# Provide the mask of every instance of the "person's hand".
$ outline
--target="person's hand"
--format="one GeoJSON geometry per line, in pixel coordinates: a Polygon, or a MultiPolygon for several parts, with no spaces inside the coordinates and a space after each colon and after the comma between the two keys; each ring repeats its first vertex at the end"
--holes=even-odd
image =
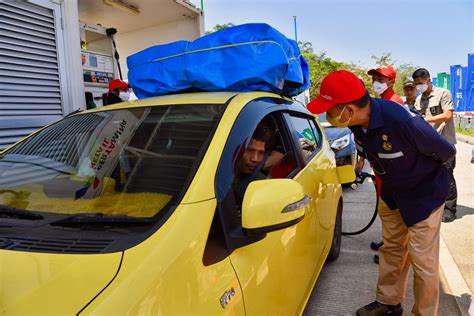
{"type": "Polygon", "coordinates": [[[312,152],[313,151],[316,149],[316,143],[305,138],[300,138],[299,140],[301,148],[304,150],[308,150],[312,152]]]}
{"type": "Polygon", "coordinates": [[[363,157],[359,157],[357,162],[356,165],[356,171],[359,175],[362,171],[365,163],[365,159],[363,157]]]}
{"type": "Polygon", "coordinates": [[[274,150],[270,153],[270,154],[266,160],[262,169],[265,171],[269,171],[275,165],[284,157],[284,154],[278,151],[274,150]]]}

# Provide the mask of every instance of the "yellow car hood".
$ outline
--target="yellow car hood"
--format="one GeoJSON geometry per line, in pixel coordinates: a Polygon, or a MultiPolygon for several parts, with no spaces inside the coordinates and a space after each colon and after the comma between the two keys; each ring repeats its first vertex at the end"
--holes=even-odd
{"type": "Polygon", "coordinates": [[[0,250],[0,315],[23,315],[27,314],[36,315],[72,315],[77,313],[101,291],[113,278],[119,269],[122,253],[98,254],[89,255],[37,253],[6,250],[0,250]]]}

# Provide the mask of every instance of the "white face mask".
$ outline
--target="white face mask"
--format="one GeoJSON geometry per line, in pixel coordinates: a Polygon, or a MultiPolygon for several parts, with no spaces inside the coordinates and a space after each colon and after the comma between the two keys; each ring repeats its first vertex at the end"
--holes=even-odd
{"type": "Polygon", "coordinates": [[[424,84],[420,84],[416,85],[416,88],[418,92],[423,93],[428,89],[428,84],[426,83],[422,83],[424,84]]]}
{"type": "Polygon", "coordinates": [[[130,101],[129,100],[130,96],[130,92],[126,91],[128,92],[120,91],[119,96],[120,99],[124,102],[130,101]]]}
{"type": "Polygon", "coordinates": [[[386,83],[381,83],[377,81],[375,81],[374,80],[373,85],[374,92],[380,95],[387,90],[388,86],[386,83]]]}

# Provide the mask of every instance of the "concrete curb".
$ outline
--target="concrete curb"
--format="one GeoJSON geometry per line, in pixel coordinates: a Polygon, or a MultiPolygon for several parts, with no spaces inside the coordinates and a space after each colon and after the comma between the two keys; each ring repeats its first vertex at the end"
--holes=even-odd
{"type": "Polygon", "coordinates": [[[472,294],[470,290],[450,252],[442,236],[440,236],[440,256],[439,261],[441,269],[451,293],[450,294],[454,296],[459,309],[462,315],[468,315],[468,311],[472,302],[472,294]]]}
{"type": "Polygon", "coordinates": [[[456,135],[456,139],[459,141],[464,142],[469,144],[474,145],[474,137],[469,136],[457,133],[456,135]]]}

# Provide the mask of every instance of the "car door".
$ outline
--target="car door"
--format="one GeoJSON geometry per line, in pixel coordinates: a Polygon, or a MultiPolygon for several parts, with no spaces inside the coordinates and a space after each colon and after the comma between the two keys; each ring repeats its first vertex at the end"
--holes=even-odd
{"type": "MultiPolygon", "coordinates": [[[[314,210],[308,211],[303,220],[290,227],[268,233],[263,236],[248,236],[244,233],[238,216],[239,212],[234,194],[231,188],[234,175],[235,166],[233,162],[238,153],[245,149],[245,140],[249,139],[258,123],[267,115],[272,114],[278,121],[278,128],[286,154],[298,156],[298,149],[292,141],[291,132],[283,116],[284,112],[288,110],[288,104],[279,100],[278,104],[269,99],[252,101],[243,109],[233,127],[220,162],[216,178],[218,204],[218,209],[227,240],[227,245],[230,251],[230,259],[238,277],[243,292],[246,312],[251,315],[291,315],[302,312],[304,305],[312,290],[311,286],[313,282],[318,261],[318,218],[314,210]]],[[[287,177],[292,179],[301,171],[302,161],[298,160],[287,177]]]]}
{"type": "Polygon", "coordinates": [[[331,175],[334,171],[334,167],[331,160],[324,150],[323,141],[323,135],[314,120],[313,116],[300,112],[293,111],[284,115],[291,129],[294,141],[300,146],[300,152],[305,166],[294,179],[300,183],[304,188],[307,195],[313,199],[313,206],[311,209],[317,219],[315,225],[312,229],[312,232],[318,235],[317,255],[318,269],[321,269],[328,251],[331,243],[336,214],[336,208],[334,192],[335,184],[331,175]]]}

